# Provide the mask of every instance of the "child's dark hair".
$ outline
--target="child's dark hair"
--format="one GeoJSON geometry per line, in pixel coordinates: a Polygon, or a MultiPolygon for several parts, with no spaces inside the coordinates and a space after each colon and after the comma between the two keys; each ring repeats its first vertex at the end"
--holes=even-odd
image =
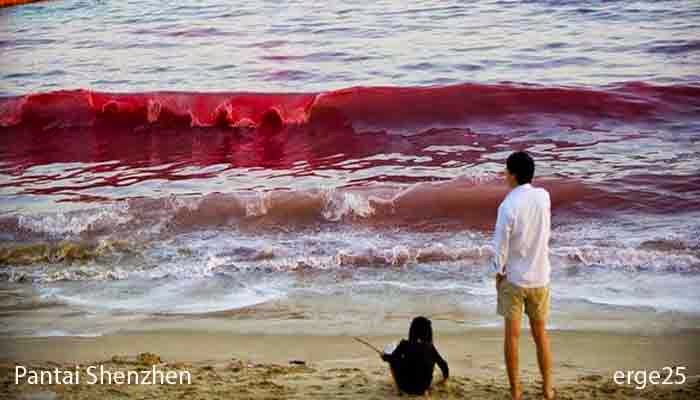
{"type": "Polygon", "coordinates": [[[409,329],[409,342],[433,343],[433,334],[432,330],[431,321],[423,316],[420,316],[413,319],[409,329]]]}

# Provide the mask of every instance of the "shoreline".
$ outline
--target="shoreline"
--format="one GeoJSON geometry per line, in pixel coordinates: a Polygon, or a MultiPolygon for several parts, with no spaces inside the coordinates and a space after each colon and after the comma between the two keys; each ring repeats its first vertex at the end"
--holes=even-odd
{"type": "MultiPolygon", "coordinates": [[[[137,398],[147,391],[157,392],[159,398],[192,397],[210,399],[222,397],[256,399],[271,398],[346,398],[350,399],[389,398],[395,396],[386,367],[373,352],[353,341],[352,336],[276,335],[246,335],[191,330],[120,333],[97,337],[0,338],[0,362],[3,372],[2,390],[20,396],[39,391],[50,391],[62,398],[79,398],[86,395],[93,396],[115,390],[130,398],[137,398]],[[145,368],[133,358],[138,354],[149,354],[158,366],[165,369],[182,367],[192,371],[192,385],[119,385],[14,385],[10,378],[16,365],[41,369],[87,367],[91,365],[103,365],[109,370],[145,368]]],[[[681,332],[651,335],[581,331],[551,331],[555,363],[554,376],[562,398],[588,398],[607,393],[606,398],[696,398],[700,393],[700,330],[689,330],[681,332]],[[614,371],[660,370],[685,365],[688,378],[686,384],[670,386],[650,385],[641,391],[626,385],[618,385],[612,382],[614,371]]],[[[487,399],[504,398],[508,386],[502,359],[502,332],[498,329],[479,329],[460,335],[436,333],[436,346],[449,363],[452,377],[447,387],[437,389],[433,398],[459,398],[463,395],[487,399]]],[[[528,332],[524,331],[521,337],[521,374],[524,386],[530,394],[536,394],[539,376],[534,348],[528,332]]],[[[370,336],[365,339],[380,347],[389,342],[399,340],[399,336],[370,336]]]]}

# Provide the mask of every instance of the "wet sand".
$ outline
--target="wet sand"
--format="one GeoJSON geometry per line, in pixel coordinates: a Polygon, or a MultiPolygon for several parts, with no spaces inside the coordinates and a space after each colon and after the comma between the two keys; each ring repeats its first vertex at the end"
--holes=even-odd
{"type": "MultiPolygon", "coordinates": [[[[385,399],[398,398],[390,380],[387,368],[372,351],[354,341],[348,336],[278,335],[245,335],[170,330],[139,333],[128,333],[89,338],[64,337],[42,338],[0,338],[0,392],[11,398],[112,398],[285,399],[385,399]],[[191,385],[88,385],[84,381],[77,385],[14,385],[14,367],[19,364],[34,369],[49,368],[74,369],[76,364],[83,366],[102,365],[109,371],[145,369],[152,364],[163,370],[188,370],[192,377],[191,385]],[[156,355],[139,359],[138,354],[146,352],[156,355]]],[[[552,343],[555,354],[555,374],[559,396],[563,399],[695,399],[700,397],[700,331],[688,331],[650,336],[594,332],[556,331],[552,333],[552,343]],[[680,385],[651,385],[641,390],[615,384],[612,378],[616,370],[658,370],[676,366],[686,366],[687,383],[680,385]]],[[[432,395],[436,399],[470,398],[485,399],[507,399],[507,382],[502,360],[500,330],[484,329],[471,331],[461,335],[437,335],[436,344],[450,364],[452,377],[446,386],[436,387],[432,395]]],[[[534,349],[528,332],[524,331],[521,341],[521,369],[527,398],[539,398],[538,373],[534,349]]],[[[380,347],[398,337],[377,336],[366,338],[380,347]]]]}

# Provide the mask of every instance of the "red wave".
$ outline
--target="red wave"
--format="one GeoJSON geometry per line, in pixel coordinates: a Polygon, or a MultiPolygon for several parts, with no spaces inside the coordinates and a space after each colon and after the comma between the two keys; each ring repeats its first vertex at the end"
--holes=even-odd
{"type": "Polygon", "coordinates": [[[252,128],[273,132],[287,125],[317,124],[358,128],[404,128],[431,125],[460,125],[480,123],[527,125],[542,118],[581,122],[587,125],[603,120],[642,121],[700,115],[700,86],[659,86],[638,82],[600,88],[566,87],[550,87],[522,84],[468,84],[428,87],[356,87],[320,93],[253,93],[249,92],[207,93],[182,92],[108,93],[85,90],[60,91],[13,97],[0,98],[0,126],[37,125],[45,128],[93,125],[102,122],[136,125],[149,124],[188,124],[193,127],[226,126],[237,128],[252,128]]]}
{"type": "MultiPolygon", "coordinates": [[[[85,217],[98,209],[92,209],[66,212],[59,217],[76,223],[52,223],[53,215],[44,216],[35,221],[48,220],[28,230],[18,216],[0,216],[0,233],[9,233],[17,240],[29,240],[36,234],[67,232],[77,229],[86,238],[107,233],[135,232],[147,227],[177,231],[190,231],[205,227],[230,226],[247,229],[264,229],[321,222],[342,222],[358,226],[389,227],[405,227],[415,230],[456,229],[473,228],[487,230],[492,228],[499,204],[509,190],[504,183],[496,181],[481,182],[462,178],[436,183],[421,183],[409,186],[378,185],[326,190],[292,190],[282,189],[265,192],[243,191],[186,197],[137,197],[113,204],[114,208],[105,208],[100,219],[85,217]]],[[[607,193],[579,182],[548,178],[536,180],[536,185],[546,188],[550,192],[553,208],[560,214],[565,211],[585,212],[580,203],[586,203],[599,215],[604,210],[614,210],[623,203],[607,193]]]]}
{"type": "Polygon", "coordinates": [[[5,7],[15,6],[36,2],[41,1],[43,0],[0,0],[0,8],[5,7]]]}

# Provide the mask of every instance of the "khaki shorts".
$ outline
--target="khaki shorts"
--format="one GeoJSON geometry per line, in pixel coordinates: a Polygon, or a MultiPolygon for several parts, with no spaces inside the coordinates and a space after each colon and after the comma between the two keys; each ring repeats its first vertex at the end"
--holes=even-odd
{"type": "Polygon", "coordinates": [[[550,292],[549,287],[529,288],[524,288],[516,285],[504,279],[500,285],[497,298],[497,313],[507,319],[521,318],[524,309],[530,320],[546,320],[549,312],[550,296],[550,292]]]}

